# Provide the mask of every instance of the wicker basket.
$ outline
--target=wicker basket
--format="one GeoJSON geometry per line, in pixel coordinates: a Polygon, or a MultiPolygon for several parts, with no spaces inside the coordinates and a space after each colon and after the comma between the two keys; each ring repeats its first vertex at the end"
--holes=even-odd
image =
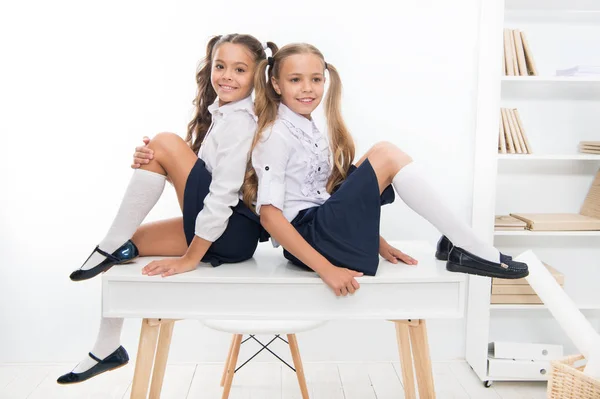
{"type": "Polygon", "coordinates": [[[548,383],[547,395],[548,399],[600,399],[600,381],[582,373],[583,367],[575,367],[574,364],[579,361],[584,359],[584,355],[575,355],[563,359],[551,362],[551,372],[548,383]]]}

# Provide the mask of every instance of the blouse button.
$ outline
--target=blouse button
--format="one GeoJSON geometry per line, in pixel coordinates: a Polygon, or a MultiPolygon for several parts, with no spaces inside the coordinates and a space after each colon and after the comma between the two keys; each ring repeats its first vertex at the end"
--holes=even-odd
{"type": "Polygon", "coordinates": [[[318,194],[320,194],[320,191],[317,191],[318,194]]]}
{"type": "Polygon", "coordinates": [[[265,169],[267,171],[269,171],[269,166],[266,166],[265,169]]]}
{"type": "Polygon", "coordinates": [[[318,171],[321,171],[321,167],[318,167],[318,171]]]}
{"type": "Polygon", "coordinates": [[[318,145],[319,144],[315,143],[315,147],[318,147],[318,145]]]}

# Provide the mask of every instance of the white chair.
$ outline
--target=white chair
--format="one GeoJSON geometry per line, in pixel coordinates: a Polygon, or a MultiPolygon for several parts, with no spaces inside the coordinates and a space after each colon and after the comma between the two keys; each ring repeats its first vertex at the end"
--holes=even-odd
{"type": "Polygon", "coordinates": [[[234,334],[227,357],[221,381],[221,386],[224,387],[222,399],[228,399],[233,379],[234,373],[247,363],[259,353],[265,349],[271,353],[293,370],[296,372],[303,399],[309,399],[305,377],[296,337],[296,333],[308,331],[323,325],[326,321],[272,321],[264,320],[260,321],[252,320],[203,320],[202,323],[209,328],[227,333],[234,334]],[[241,344],[252,338],[259,343],[262,347],[258,352],[236,369],[241,344]],[[292,367],[267,347],[278,338],[289,344],[294,366],[292,367]],[[273,339],[265,345],[254,337],[259,334],[276,335],[273,339]],[[284,334],[287,335],[287,342],[279,336],[284,334]],[[251,336],[242,342],[244,334],[251,336]]]}

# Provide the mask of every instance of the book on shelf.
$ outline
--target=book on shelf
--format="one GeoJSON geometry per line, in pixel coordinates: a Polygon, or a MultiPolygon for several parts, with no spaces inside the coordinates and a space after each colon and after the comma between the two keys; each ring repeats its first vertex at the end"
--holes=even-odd
{"type": "Polygon", "coordinates": [[[491,298],[490,303],[493,304],[543,304],[543,301],[536,295],[509,295],[491,294],[491,298]]]}
{"type": "Polygon", "coordinates": [[[509,215],[495,215],[495,221],[494,225],[496,230],[510,230],[508,231],[517,230],[525,230],[527,226],[527,223],[523,221],[513,217],[509,215]]]}
{"type": "Polygon", "coordinates": [[[583,77],[600,77],[600,66],[594,65],[578,65],[571,68],[559,70],[556,71],[556,76],[562,76],[583,77]]]}
{"type": "Polygon", "coordinates": [[[499,131],[498,152],[504,154],[531,154],[532,150],[524,128],[523,123],[517,109],[501,108],[499,131]]]}
{"type": "MultiPolygon", "coordinates": [[[[525,285],[530,286],[526,278],[516,279],[512,279],[492,278],[492,286],[497,285],[525,285]]],[[[550,272],[559,285],[564,285],[564,274],[548,264],[544,262],[542,262],[544,265],[550,272]]]]}
{"type": "MultiPolygon", "coordinates": [[[[531,286],[529,284],[525,278],[521,279],[511,280],[508,279],[492,278],[491,295],[491,304],[541,304],[543,303],[531,286]]],[[[564,275],[554,268],[547,264],[543,263],[560,286],[564,286],[564,275]]]]}
{"type": "Polygon", "coordinates": [[[537,231],[589,231],[600,230],[600,219],[579,214],[571,213],[511,213],[510,215],[527,223],[528,230],[537,231]]]}
{"type": "Polygon", "coordinates": [[[579,150],[581,153],[600,154],[600,141],[581,141],[579,144],[579,150]]]}
{"type": "Polygon", "coordinates": [[[512,29],[504,28],[504,74],[507,76],[538,76],[537,70],[529,44],[524,32],[517,29],[512,29]]]}
{"type": "Polygon", "coordinates": [[[587,194],[579,214],[589,217],[600,219],[600,169],[595,177],[587,194]]]}
{"type": "Polygon", "coordinates": [[[511,216],[525,222],[528,230],[539,231],[595,231],[600,230],[600,169],[596,174],[585,198],[581,209],[579,213],[510,213],[511,216]]]}

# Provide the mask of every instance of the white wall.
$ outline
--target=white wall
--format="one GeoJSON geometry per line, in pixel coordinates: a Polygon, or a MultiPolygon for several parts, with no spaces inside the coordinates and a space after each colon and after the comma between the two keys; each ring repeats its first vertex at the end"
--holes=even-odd
{"type": "MultiPolygon", "coordinates": [[[[5,173],[0,204],[0,323],[0,362],[75,362],[92,348],[100,316],[100,279],[73,284],[67,275],[78,268],[109,227],[129,178],[131,155],[142,136],[168,130],[184,135],[195,90],[194,71],[210,35],[242,31],[282,45],[296,40],[315,44],[340,71],[345,86],[344,113],[356,140],[358,156],[380,139],[394,142],[423,164],[450,207],[468,221],[471,215],[472,169],[479,0],[446,1],[442,0],[400,1],[393,12],[386,1],[371,1],[366,4],[334,3],[318,1],[284,5],[279,1],[177,2],[81,2],[60,0],[52,2],[26,1],[3,4],[0,13],[1,56],[0,71],[0,169],[5,173]]],[[[305,361],[389,360],[397,357],[392,323],[335,323],[300,337],[305,361]]],[[[195,320],[177,324],[170,361],[223,361],[229,337],[205,330],[195,320]]],[[[435,244],[438,232],[399,201],[383,210],[382,233],[387,239],[425,239],[435,244]]],[[[464,321],[431,321],[430,336],[433,359],[464,358],[464,321]]],[[[157,219],[180,214],[174,193],[170,186],[148,219],[157,219]]],[[[127,320],[122,343],[135,355],[140,320],[127,320]]]]}

